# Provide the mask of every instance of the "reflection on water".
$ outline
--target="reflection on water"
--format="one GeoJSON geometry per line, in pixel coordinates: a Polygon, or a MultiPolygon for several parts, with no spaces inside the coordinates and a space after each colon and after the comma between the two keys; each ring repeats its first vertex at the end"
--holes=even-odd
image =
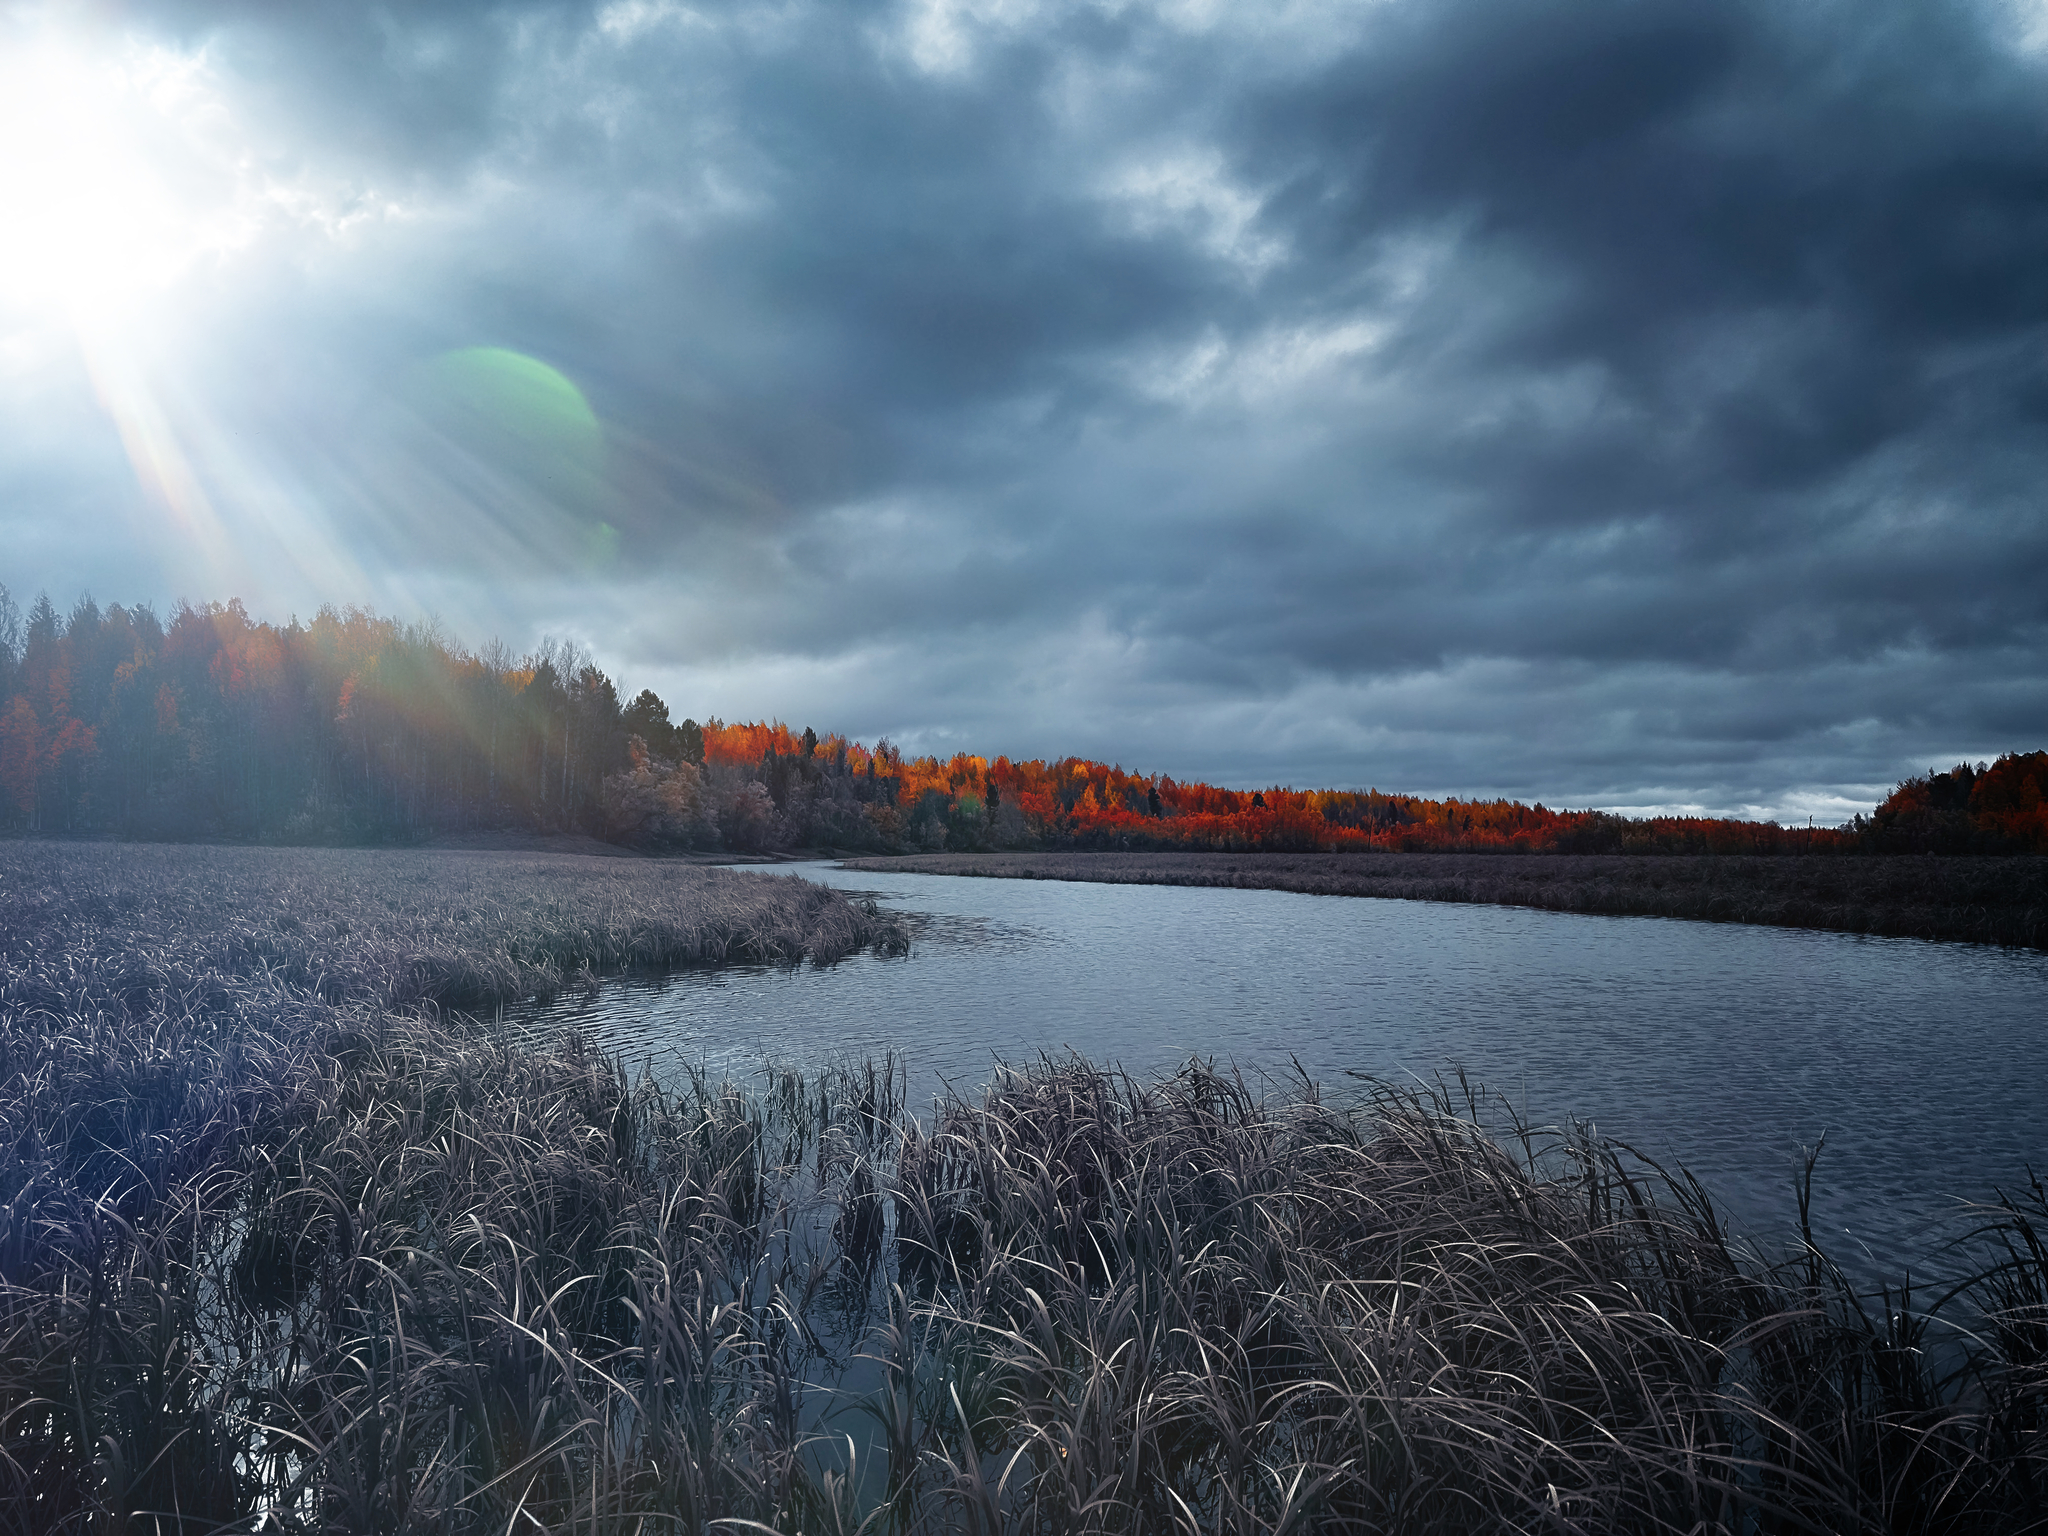
{"type": "Polygon", "coordinates": [[[1543,1124],[1584,1116],[1647,1153],[1691,1167],[1742,1228],[1773,1235],[1786,1230],[1800,1146],[1828,1134],[1816,1179],[1816,1227],[1845,1260],[1865,1247],[1880,1265],[1918,1261],[1956,1221],[1957,1202],[2023,1183],[2028,1163],[2048,1171],[2048,955],[1790,930],[1272,892],[951,878],[797,865],[790,870],[913,915],[916,939],[909,958],[856,957],[831,968],[743,968],[606,984],[592,999],[564,998],[539,1019],[576,1022],[614,1051],[750,1074],[764,1063],[809,1065],[902,1051],[911,1063],[913,1105],[944,1081],[965,1089],[984,1081],[992,1061],[1072,1051],[1139,1072],[1165,1071],[1195,1055],[1280,1074],[1294,1061],[1334,1088],[1348,1071],[1404,1080],[1462,1067],[1543,1124]]]}

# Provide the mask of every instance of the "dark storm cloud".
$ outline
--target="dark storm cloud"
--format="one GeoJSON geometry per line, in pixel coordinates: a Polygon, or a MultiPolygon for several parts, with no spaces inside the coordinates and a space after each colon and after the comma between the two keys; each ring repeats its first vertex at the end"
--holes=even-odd
{"type": "Polygon", "coordinates": [[[1183,775],[1509,793],[1574,802],[1823,808],[1941,759],[2048,740],[2048,69],[2017,38],[2018,12],[1988,6],[1460,1],[1207,15],[1130,8],[815,6],[160,6],[134,13],[215,61],[276,167],[314,165],[404,212],[329,255],[217,296],[192,327],[239,368],[215,388],[274,482],[295,481],[364,563],[362,601],[434,604],[465,632],[575,630],[633,682],[655,682],[687,713],[808,715],[819,727],[1027,754],[1085,751],[1183,775]],[[556,570],[582,532],[548,527],[546,501],[421,460],[387,397],[407,367],[442,350],[487,343],[533,352],[576,379],[607,426],[616,562],[556,570]]]}
{"type": "MultiPolygon", "coordinates": [[[[1892,498],[1954,502],[1958,517],[1996,524],[2037,505],[2048,282],[2048,118],[2040,68],[1996,46],[1973,9],[1503,4],[1405,14],[1309,86],[1253,108],[1250,161],[1283,181],[1272,201],[1325,289],[1388,232],[1441,220],[1459,228],[1464,262],[1485,278],[1527,288],[1473,327],[1445,317],[1406,338],[1420,371],[1454,388],[1517,372],[1587,371],[1611,404],[1608,419],[1574,431],[1531,415],[1424,439],[1416,456],[1436,477],[1485,483],[1483,525],[1512,534],[1651,516],[1675,524],[1680,564],[1796,548],[1869,516],[1875,486],[1849,508],[1835,503],[1841,477],[1883,459],[1892,498]]],[[[2008,582],[2011,621],[2040,620],[2038,601],[2008,582]]]]}

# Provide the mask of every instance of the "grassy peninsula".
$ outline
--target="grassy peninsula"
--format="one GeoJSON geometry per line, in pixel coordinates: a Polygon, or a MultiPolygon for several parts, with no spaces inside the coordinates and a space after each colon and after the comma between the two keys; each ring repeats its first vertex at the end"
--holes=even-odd
{"type": "Polygon", "coordinates": [[[2048,861],[2036,856],[1915,856],[1623,855],[1147,851],[934,853],[847,861],[850,868],[981,877],[1271,889],[1320,894],[1525,906],[1566,912],[1657,916],[2031,947],[2048,946],[2048,861]]]}
{"type": "Polygon", "coordinates": [[[76,846],[0,852],[0,1532],[805,1532],[1996,1532],[2041,1529],[2048,1516],[2048,1198],[2039,1185],[1992,1207],[1944,1286],[1860,1297],[1816,1249],[1761,1256],[1732,1245],[1697,1185],[1580,1132],[1489,1136],[1479,1094],[1300,1083],[1266,1092],[1200,1066],[1144,1082],[1069,1060],[1019,1068],[913,1117],[890,1065],[736,1083],[638,1075],[573,1036],[536,1044],[491,1027],[492,1006],[634,966],[831,958],[904,941],[891,917],[796,880],[625,860],[76,846]]]}

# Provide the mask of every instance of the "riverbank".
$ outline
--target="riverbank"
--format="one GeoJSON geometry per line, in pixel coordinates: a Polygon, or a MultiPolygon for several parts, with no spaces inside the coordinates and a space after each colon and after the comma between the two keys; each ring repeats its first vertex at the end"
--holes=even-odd
{"type": "Polygon", "coordinates": [[[844,868],[994,878],[1270,889],[1302,893],[1521,906],[1592,914],[1653,916],[2048,948],[2048,859],[2033,857],[1845,857],[1104,852],[987,852],[848,858],[844,868]]]}
{"type": "Polygon", "coordinates": [[[638,1075],[571,1036],[536,1044],[488,1024],[491,1003],[591,983],[606,968],[832,956],[901,939],[892,919],[803,881],[644,862],[496,855],[116,847],[0,850],[0,1530],[653,1533],[727,1523],[778,1532],[1133,1531],[2018,1531],[2038,1527],[2048,1466],[2048,1205],[2041,1190],[1984,1211],[1980,1242],[1941,1261],[1952,1287],[1859,1298],[1817,1251],[1756,1255],[1730,1243],[1701,1189],[1585,1132],[1490,1136],[1504,1105],[1348,1082],[1263,1091],[1204,1067],[1141,1080],[1070,1060],[1011,1070],[913,1120],[890,1063],[740,1082],[638,1075]]]}
{"type": "Polygon", "coordinates": [[[310,849],[39,841],[0,846],[0,964],[8,968],[0,1003],[18,1005],[47,986],[47,1004],[63,1007],[107,984],[104,967],[123,967],[119,995],[138,1007],[181,1007],[180,999],[223,997],[250,988],[395,1009],[423,1005],[477,1011],[537,996],[616,970],[664,971],[701,964],[832,961],[869,946],[895,951],[908,942],[900,922],[808,882],[653,860],[507,851],[310,849]]]}
{"type": "MultiPolygon", "coordinates": [[[[828,963],[864,948],[897,953],[908,943],[901,921],[806,881],[638,860],[487,852],[359,851],[38,842],[0,846],[0,1530],[25,1533],[99,1528],[413,1530],[427,1485],[380,1484],[378,1468],[406,1408],[345,1377],[380,1324],[356,1308],[407,1268],[466,1263],[451,1224],[471,1219],[485,1246],[514,1229],[551,1263],[562,1258],[544,1186],[580,1164],[608,1067],[506,1044],[482,1021],[500,1006],[595,984],[606,973],[734,963],[828,963]],[[448,1186],[453,1205],[425,1206],[421,1171],[439,1158],[489,1157],[448,1186]],[[470,1138],[457,1121],[472,1108],[484,1116],[470,1138]]],[[[445,1407],[450,1380],[411,1375],[404,1350],[384,1363],[445,1407]]],[[[460,1355],[439,1312],[410,1337],[460,1355]]],[[[513,1434],[500,1412],[480,1405],[481,1422],[513,1434]]],[[[565,1262],[594,1264],[587,1246],[565,1262]]]]}
{"type": "Polygon", "coordinates": [[[80,1200],[6,1251],[0,1287],[0,1515],[21,1531],[130,1527],[354,1533],[523,1528],[607,1536],[729,1523],[768,1532],[1235,1531],[2004,1533],[2039,1529],[2048,1375],[2043,1369],[2042,1201],[1986,1211],[1988,1262],[1955,1295],[1859,1299],[1817,1252],[1773,1262],[1731,1248],[1699,1189],[1592,1139],[1491,1140],[1470,1101],[1384,1090],[1344,1103],[1309,1085],[1267,1098],[1203,1069],[1143,1083],[1071,1062],[1010,1071],[920,1126],[905,1118],[886,1069],[775,1078],[759,1091],[699,1078],[661,1086],[568,1042],[537,1050],[450,1023],[385,1016],[329,1030],[297,1094],[258,1107],[231,1144],[123,1218],[80,1200]]]}

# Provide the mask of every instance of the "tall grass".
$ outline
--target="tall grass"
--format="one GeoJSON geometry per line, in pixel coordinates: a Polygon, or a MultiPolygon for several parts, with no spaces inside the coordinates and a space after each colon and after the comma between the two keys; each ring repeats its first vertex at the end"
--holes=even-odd
{"type": "MultiPolygon", "coordinates": [[[[157,888],[28,889],[9,880],[0,1045],[0,1531],[588,1532],[1297,1531],[2020,1531],[2048,1527],[2048,1203],[2039,1184],[1992,1205],[1945,1286],[1860,1296],[1809,1242],[1766,1256],[1732,1245],[1702,1190],[1585,1131],[1509,1133],[1477,1093],[1351,1085],[1340,1103],[1306,1081],[1265,1089],[1199,1065],[1151,1082],[1064,1060],[1017,1068],[912,1118],[895,1064],[738,1086],[696,1076],[660,1083],[569,1038],[525,1044],[431,1001],[389,947],[440,920],[430,898],[327,908],[309,944],[357,963],[324,971],[287,946],[229,971],[206,957],[260,952],[236,907],[157,888]]],[[[474,974],[499,975],[497,953],[564,955],[508,926],[474,974]]],[[[261,866],[225,860],[221,886],[257,912],[261,866]]],[[[570,889],[544,932],[582,935],[600,927],[570,889]]]]}
{"type": "Polygon", "coordinates": [[[952,1097],[923,1130],[856,1077],[809,1085],[785,1073],[754,1095],[698,1078],[667,1089],[568,1043],[538,1052],[427,1020],[333,1032],[298,1111],[135,1223],[81,1201],[58,1221],[67,1239],[0,1289],[1,1505],[11,1530],[692,1531],[735,1519],[777,1530],[1998,1531],[2043,1523],[2044,1216],[2039,1191],[1988,1214],[2002,1253],[1955,1296],[1869,1308],[1812,1251],[1767,1266],[1730,1248],[1700,1193],[1583,1137],[1506,1148],[1449,1100],[1383,1090],[1340,1110],[1305,1088],[1266,1099],[1204,1068],[1142,1085],[1074,1062],[1007,1074],[974,1102],[952,1097]],[[828,1366],[858,1350],[873,1384],[835,1406],[828,1366]]]}
{"type": "Polygon", "coordinates": [[[161,1005],[175,1013],[227,1001],[224,992],[256,986],[399,1009],[423,1003],[473,1011],[562,988],[599,972],[742,962],[833,961],[866,946],[902,949],[901,924],[807,881],[660,862],[539,855],[16,843],[0,845],[0,1008],[161,1005]]]}
{"type": "Polygon", "coordinates": [[[918,1342],[886,1350],[900,1383],[897,1513],[911,1527],[997,1529],[1500,1531],[1974,1531],[2034,1529],[2048,1522],[2048,1362],[2042,1190],[1987,1211],[1979,1269],[1931,1304],[1899,1292],[1873,1310],[1811,1245],[1775,1264],[1733,1248],[1699,1188],[1583,1133],[1500,1142],[1482,1130],[1478,1101],[1374,1087],[1363,1103],[1330,1106],[1309,1083],[1274,1100],[1203,1068],[1146,1085],[1070,1062],[1004,1076],[976,1106],[955,1101],[903,1149],[898,1237],[905,1268],[894,1321],[918,1342]]]}
{"type": "Polygon", "coordinates": [[[32,1263],[50,1244],[36,1235],[42,1201],[78,1198],[128,1219],[202,1178],[256,1126],[299,1114],[311,1076],[334,1055],[333,1038],[395,1013],[487,1012],[502,1004],[594,983],[601,972],[735,961],[831,961],[864,946],[901,951],[908,942],[900,921],[806,882],[668,865],[555,858],[18,844],[0,849],[0,1263],[32,1263]]]}
{"type": "MultiPolygon", "coordinates": [[[[771,1222],[749,1204],[768,1188],[739,1099],[701,1084],[692,1098],[629,1093],[620,1076],[573,1053],[521,1052],[465,1016],[621,969],[737,960],[832,960],[858,947],[903,948],[897,921],[804,882],[646,864],[456,856],[18,845],[0,853],[0,1530],[204,1529],[259,1521],[368,1531],[418,1528],[428,1510],[449,1529],[508,1519],[498,1480],[527,1476],[526,1510],[550,1497],[543,1453],[604,1386],[606,1353],[559,1344],[633,1311],[662,1352],[656,1387],[696,1362],[655,1423],[606,1418],[615,1467],[677,1466],[678,1404],[700,1433],[732,1428],[709,1404],[755,1368],[764,1300],[741,1283],[771,1222]]],[[[687,1458],[720,1508],[774,1472],[752,1462],[743,1433],[725,1462],[700,1445],[687,1458]]]]}
{"type": "Polygon", "coordinates": [[[353,1531],[629,1528],[640,1517],[685,1530],[734,1511],[771,1519],[789,1504],[795,1430],[786,1413],[795,1338],[786,1287],[806,1268],[786,1213],[775,1208],[787,1171],[769,1153],[764,1107],[706,1082],[669,1095],[571,1049],[537,1054],[419,1019],[333,1030],[292,1114],[270,1117],[211,1168],[134,1221],[83,1197],[61,1212],[44,1205],[35,1264],[10,1271],[0,1292],[1,1509],[7,1530],[285,1528],[353,1531]]]}

